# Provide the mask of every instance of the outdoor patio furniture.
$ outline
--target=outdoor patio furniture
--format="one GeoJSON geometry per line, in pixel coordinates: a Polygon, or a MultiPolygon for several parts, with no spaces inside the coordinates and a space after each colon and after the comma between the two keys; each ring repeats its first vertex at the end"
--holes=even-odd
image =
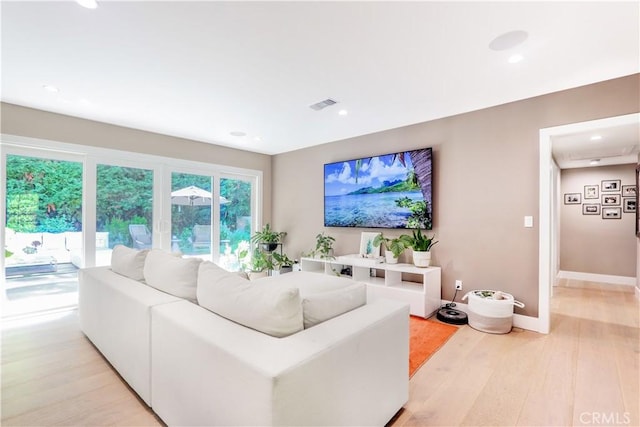
{"type": "Polygon", "coordinates": [[[152,237],[151,233],[145,224],[129,224],[129,231],[133,241],[133,247],[137,249],[150,249],[152,246],[152,237]]]}
{"type": "Polygon", "coordinates": [[[210,248],[211,242],[211,225],[200,225],[196,224],[193,228],[192,245],[193,249],[204,248],[210,248]]]}

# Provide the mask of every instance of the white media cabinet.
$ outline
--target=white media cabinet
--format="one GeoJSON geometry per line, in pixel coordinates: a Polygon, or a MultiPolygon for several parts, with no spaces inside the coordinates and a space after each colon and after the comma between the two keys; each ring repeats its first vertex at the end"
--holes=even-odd
{"type": "Polygon", "coordinates": [[[410,314],[425,318],[429,317],[441,307],[441,271],[440,267],[417,268],[412,264],[385,264],[373,259],[363,258],[359,255],[350,255],[338,256],[332,259],[326,259],[303,257],[300,261],[300,266],[303,271],[315,272],[335,275],[340,273],[343,268],[350,266],[353,280],[367,283],[367,299],[371,301],[377,298],[386,298],[402,301],[410,304],[410,314]],[[370,269],[383,270],[385,277],[372,277],[370,269]],[[405,281],[408,274],[418,278],[422,282],[410,281],[405,281]]]}

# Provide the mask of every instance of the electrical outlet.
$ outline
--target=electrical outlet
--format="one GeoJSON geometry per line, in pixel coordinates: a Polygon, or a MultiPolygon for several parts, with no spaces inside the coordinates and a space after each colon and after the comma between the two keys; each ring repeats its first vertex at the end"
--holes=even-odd
{"type": "Polygon", "coordinates": [[[455,289],[458,290],[462,290],[463,286],[463,284],[462,280],[456,280],[455,283],[455,289]]]}

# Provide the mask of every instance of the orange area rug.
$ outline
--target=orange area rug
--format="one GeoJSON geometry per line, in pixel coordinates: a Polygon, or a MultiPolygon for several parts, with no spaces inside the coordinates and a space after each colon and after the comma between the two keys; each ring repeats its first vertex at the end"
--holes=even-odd
{"type": "Polygon", "coordinates": [[[431,320],[427,320],[423,318],[415,316],[410,316],[410,346],[409,369],[409,377],[413,376],[416,371],[458,330],[457,326],[446,324],[431,320]]]}

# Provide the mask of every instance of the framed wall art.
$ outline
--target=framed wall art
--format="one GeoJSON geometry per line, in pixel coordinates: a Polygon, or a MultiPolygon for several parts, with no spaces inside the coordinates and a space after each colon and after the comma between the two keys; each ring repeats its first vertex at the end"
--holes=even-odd
{"type": "Polygon", "coordinates": [[[361,232],[361,240],[359,253],[362,257],[369,258],[374,258],[380,256],[380,245],[376,247],[373,244],[374,239],[381,233],[378,232],[361,232]]]}
{"type": "Polygon", "coordinates": [[[619,207],[602,207],[602,218],[605,219],[620,219],[621,217],[621,210],[623,210],[619,207]]]}
{"type": "Polygon", "coordinates": [[[598,203],[590,203],[588,204],[586,203],[582,205],[582,214],[585,215],[600,215],[601,213],[601,205],[598,203]]]}
{"type": "Polygon", "coordinates": [[[635,198],[624,198],[623,201],[623,212],[628,213],[636,213],[637,207],[637,202],[635,198]]]}
{"type": "Polygon", "coordinates": [[[621,180],[617,179],[619,180],[604,180],[601,182],[601,186],[602,192],[619,192],[621,188],[621,180]]]}
{"type": "Polygon", "coordinates": [[[565,193],[564,196],[564,204],[568,205],[569,204],[580,204],[581,202],[581,194],[579,193],[565,193]]]}
{"type": "Polygon", "coordinates": [[[602,197],[602,205],[605,206],[620,206],[621,202],[620,194],[603,194],[602,197]]]}
{"type": "Polygon", "coordinates": [[[634,185],[623,185],[622,188],[622,197],[636,197],[637,193],[637,187],[634,185]]]}
{"type": "Polygon", "coordinates": [[[587,185],[585,186],[584,187],[584,198],[587,199],[599,199],[599,186],[597,185],[587,185]]]}

